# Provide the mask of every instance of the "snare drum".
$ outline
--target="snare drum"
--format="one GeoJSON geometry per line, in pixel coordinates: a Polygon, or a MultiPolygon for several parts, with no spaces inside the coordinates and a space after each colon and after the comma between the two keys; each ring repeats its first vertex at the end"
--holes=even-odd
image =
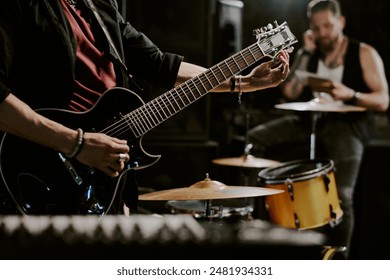
{"type": "Polygon", "coordinates": [[[334,174],[334,164],[332,160],[324,159],[316,159],[312,160],[299,160],[283,163],[276,166],[261,170],[258,174],[258,181],[260,186],[284,190],[283,193],[265,197],[265,205],[269,215],[271,222],[288,228],[305,229],[312,229],[327,225],[333,226],[340,222],[343,212],[340,206],[334,174]]]}

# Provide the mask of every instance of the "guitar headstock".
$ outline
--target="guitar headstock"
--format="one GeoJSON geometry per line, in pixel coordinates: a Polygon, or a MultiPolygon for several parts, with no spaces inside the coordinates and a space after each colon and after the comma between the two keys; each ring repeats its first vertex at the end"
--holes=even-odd
{"type": "Polygon", "coordinates": [[[286,50],[291,53],[295,49],[291,46],[298,41],[294,35],[291,31],[286,22],[280,25],[275,21],[273,26],[271,23],[266,26],[259,29],[255,29],[253,32],[264,55],[275,59],[282,50],[286,50]]]}

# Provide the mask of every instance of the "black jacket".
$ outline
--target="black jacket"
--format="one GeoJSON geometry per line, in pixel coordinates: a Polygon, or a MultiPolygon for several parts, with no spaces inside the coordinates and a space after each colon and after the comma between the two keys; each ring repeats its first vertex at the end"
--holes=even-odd
{"type": "MultiPolygon", "coordinates": [[[[34,108],[64,108],[68,103],[71,94],[75,70],[75,59],[76,45],[72,31],[62,10],[59,0],[2,0],[2,6],[0,10],[0,103],[11,92],[34,108]]],[[[113,41],[130,74],[165,88],[171,88],[174,84],[182,57],[177,55],[161,52],[145,35],[138,31],[122,18],[117,9],[117,4],[115,0],[94,0],[97,9],[111,35],[113,41]]],[[[91,23],[100,48],[114,63],[116,71],[118,86],[128,87],[127,76],[116,57],[95,17],[85,0],[81,0],[82,15],[91,23]]]]}

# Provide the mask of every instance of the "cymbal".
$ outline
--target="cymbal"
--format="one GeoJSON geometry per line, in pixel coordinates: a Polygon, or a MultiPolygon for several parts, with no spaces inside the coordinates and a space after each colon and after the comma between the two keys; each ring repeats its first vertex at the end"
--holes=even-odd
{"type": "Polygon", "coordinates": [[[213,163],[218,165],[233,166],[237,167],[254,168],[261,168],[270,167],[279,164],[280,162],[268,159],[258,158],[255,157],[251,155],[245,156],[244,154],[243,156],[237,157],[226,158],[216,159],[212,160],[213,163]]]}
{"type": "Polygon", "coordinates": [[[359,106],[350,105],[344,104],[340,102],[331,101],[321,102],[315,99],[311,101],[305,102],[296,102],[284,103],[275,105],[275,108],[288,110],[301,111],[326,112],[361,112],[366,110],[366,108],[359,106]]]}
{"type": "Polygon", "coordinates": [[[180,188],[158,191],[140,195],[139,200],[202,200],[227,199],[237,198],[252,197],[271,195],[283,192],[283,190],[257,187],[239,186],[228,186],[218,181],[211,180],[207,178],[204,180],[196,183],[186,188],[180,188]]]}

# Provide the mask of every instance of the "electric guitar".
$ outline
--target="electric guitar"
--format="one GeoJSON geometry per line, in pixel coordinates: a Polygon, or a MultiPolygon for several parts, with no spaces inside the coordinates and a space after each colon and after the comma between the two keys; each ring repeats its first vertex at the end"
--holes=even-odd
{"type": "Polygon", "coordinates": [[[96,214],[102,216],[106,214],[115,212],[115,205],[119,195],[123,190],[127,171],[145,168],[150,166],[159,160],[160,155],[152,155],[145,152],[142,146],[142,138],[146,133],[202,97],[228,79],[265,57],[275,58],[283,49],[291,49],[293,44],[297,42],[296,38],[290,30],[286,22],[280,25],[276,23],[254,31],[257,41],[253,44],[210,68],[201,74],[189,80],[146,103],[135,93],[127,89],[118,87],[107,90],[90,110],[81,113],[58,109],[42,109],[36,110],[42,115],[75,129],[80,127],[85,131],[101,132],[114,137],[127,140],[130,147],[130,160],[119,176],[115,178],[110,177],[99,171],[87,166],[56,151],[9,134],[4,134],[0,146],[0,173],[3,182],[21,214],[96,214]]]}

